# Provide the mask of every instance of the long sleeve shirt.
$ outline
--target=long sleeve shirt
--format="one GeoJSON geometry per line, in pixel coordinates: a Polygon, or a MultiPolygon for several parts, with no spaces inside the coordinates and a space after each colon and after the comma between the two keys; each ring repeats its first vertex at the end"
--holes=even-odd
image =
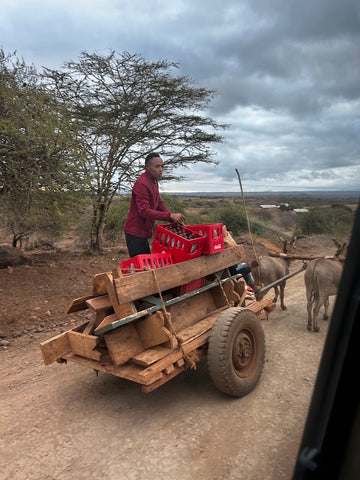
{"type": "Polygon", "coordinates": [[[170,212],[162,200],[159,193],[159,188],[157,180],[153,178],[151,174],[145,171],[136,181],[133,187],[129,213],[125,224],[124,231],[129,234],[142,238],[151,238],[155,220],[170,221],[170,212]]]}

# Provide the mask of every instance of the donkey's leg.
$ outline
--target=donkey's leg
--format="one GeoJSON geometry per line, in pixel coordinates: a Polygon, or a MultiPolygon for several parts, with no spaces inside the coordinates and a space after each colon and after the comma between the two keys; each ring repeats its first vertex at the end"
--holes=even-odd
{"type": "Polygon", "coordinates": [[[286,284],[286,282],[279,284],[280,292],[280,301],[281,309],[286,310],[287,308],[284,303],[284,292],[286,284]]]}

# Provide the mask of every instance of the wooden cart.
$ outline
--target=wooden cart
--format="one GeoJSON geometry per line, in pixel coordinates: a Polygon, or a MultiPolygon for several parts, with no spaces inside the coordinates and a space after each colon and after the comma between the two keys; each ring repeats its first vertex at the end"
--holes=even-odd
{"type": "Polygon", "coordinates": [[[151,392],[189,367],[194,367],[201,356],[207,353],[210,376],[219,390],[234,396],[244,396],[252,390],[261,376],[265,353],[265,341],[261,321],[276,307],[271,299],[256,301],[254,295],[249,292],[241,275],[231,276],[228,267],[243,261],[243,250],[241,246],[235,246],[218,253],[201,257],[155,270],[148,270],[122,276],[120,268],[94,276],[92,294],[73,300],[65,312],[70,314],[84,309],[93,310],[93,319],[42,343],[41,348],[44,363],[73,361],[95,370],[108,373],[141,384],[143,392],[151,392]],[[202,287],[187,292],[186,285],[201,278],[202,287]]]}

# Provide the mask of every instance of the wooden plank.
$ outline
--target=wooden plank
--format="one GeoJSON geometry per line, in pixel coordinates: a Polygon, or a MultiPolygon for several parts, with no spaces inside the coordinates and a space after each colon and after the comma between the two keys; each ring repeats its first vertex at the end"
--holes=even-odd
{"type": "Polygon", "coordinates": [[[234,280],[234,290],[239,296],[240,300],[238,301],[238,305],[241,306],[243,306],[245,299],[247,295],[246,283],[244,279],[243,278],[239,278],[234,280]]]}
{"type": "MultiPolygon", "coordinates": [[[[104,279],[107,292],[109,296],[111,303],[116,314],[118,319],[126,317],[136,312],[135,306],[132,302],[121,304],[119,302],[119,297],[115,287],[114,283],[116,279],[110,274],[106,274],[104,279]]],[[[117,278],[120,279],[121,277],[117,278]]]]}
{"type": "Polygon", "coordinates": [[[182,344],[182,347],[185,353],[187,354],[204,345],[207,343],[211,333],[211,329],[208,330],[194,339],[190,339],[182,344]]]}
{"type": "Polygon", "coordinates": [[[48,340],[41,343],[40,346],[41,351],[43,360],[45,365],[48,365],[55,361],[62,356],[67,353],[71,351],[69,340],[66,331],[48,340]]]}
{"type": "Polygon", "coordinates": [[[180,338],[182,342],[186,342],[197,337],[197,336],[201,335],[207,331],[212,328],[221,312],[226,308],[219,309],[193,325],[190,326],[181,331],[176,335],[180,338]]]}
{"type": "Polygon", "coordinates": [[[177,349],[171,353],[154,364],[143,370],[139,373],[139,377],[146,378],[157,373],[162,371],[170,365],[175,363],[183,357],[183,356],[182,352],[178,349],[177,349]]]}
{"type": "MultiPolygon", "coordinates": [[[[173,378],[186,369],[186,365],[182,362],[181,366],[176,365],[178,363],[177,361],[175,365],[171,365],[169,367],[165,368],[163,372],[164,374],[162,378],[156,381],[155,381],[149,385],[143,385],[142,388],[142,392],[147,393],[149,393],[167,382],[173,378]],[[169,371],[168,375],[165,371],[169,371]]],[[[203,354],[203,352],[199,351],[198,350],[199,359],[203,354]]]]}
{"type": "MultiPolygon", "coordinates": [[[[161,268],[156,270],[156,276],[160,286],[160,290],[163,291],[176,287],[241,262],[244,258],[244,248],[240,245],[226,249],[213,255],[202,256],[198,258],[161,268]]],[[[158,287],[152,270],[130,274],[115,279],[115,284],[120,304],[127,303],[146,296],[154,294],[158,292],[158,287]]],[[[106,293],[105,284],[106,273],[96,275],[93,280],[94,290],[94,294],[99,295],[106,293]]]]}
{"type": "Polygon", "coordinates": [[[170,365],[163,370],[165,371],[163,371],[165,375],[169,375],[171,373],[175,370],[175,366],[176,365],[172,364],[170,365]]]}
{"type": "Polygon", "coordinates": [[[235,291],[234,282],[232,279],[231,281],[224,283],[223,286],[225,293],[226,296],[231,306],[235,304],[240,303],[239,302],[241,298],[239,294],[235,291]]]}
{"type": "Polygon", "coordinates": [[[95,329],[94,332],[95,333],[101,328],[112,323],[117,320],[117,316],[114,312],[114,314],[109,315],[104,318],[95,329]]]}
{"type": "Polygon", "coordinates": [[[163,375],[161,379],[155,381],[149,385],[143,385],[142,388],[142,392],[145,393],[149,393],[153,391],[176,376],[180,373],[185,370],[184,366],[180,367],[174,367],[170,373],[168,374],[163,375]]]}
{"type": "Polygon", "coordinates": [[[102,311],[97,311],[95,315],[95,326],[97,327],[108,315],[109,310],[100,310],[102,311]]]}
{"type": "Polygon", "coordinates": [[[211,290],[211,295],[213,296],[216,306],[219,308],[230,305],[233,306],[239,302],[240,302],[240,296],[235,290],[234,281],[230,280],[222,285],[222,289],[220,286],[216,287],[211,290]]]}
{"type": "MultiPolygon", "coordinates": [[[[183,358],[183,353],[178,347],[177,349],[162,359],[155,363],[150,366],[139,373],[140,376],[145,378],[158,372],[162,371],[172,364],[176,364],[179,360],[183,358]]],[[[209,338],[211,330],[207,331],[196,338],[183,343],[182,346],[183,351],[187,354],[206,344],[209,338]]]]}
{"type": "Polygon", "coordinates": [[[105,277],[109,272],[104,272],[106,273],[99,273],[93,276],[93,295],[91,296],[97,296],[106,294],[105,277]]]}
{"type": "Polygon", "coordinates": [[[144,349],[134,324],[129,324],[103,335],[112,360],[116,366],[126,363],[129,359],[143,351],[144,349]]]}
{"type": "Polygon", "coordinates": [[[82,333],[73,331],[68,331],[67,334],[69,341],[72,353],[76,355],[81,356],[95,360],[102,361],[104,357],[105,352],[103,351],[95,350],[100,341],[99,337],[94,336],[90,335],[86,335],[82,333]]]}
{"type": "Polygon", "coordinates": [[[97,361],[83,357],[78,356],[71,353],[67,353],[61,357],[65,360],[69,360],[95,370],[114,375],[121,378],[145,385],[148,385],[162,378],[164,374],[161,372],[154,373],[153,375],[145,378],[140,376],[139,374],[142,370],[142,368],[135,365],[127,364],[120,366],[116,366],[110,363],[101,363],[97,361]]]}
{"type": "Polygon", "coordinates": [[[82,333],[83,335],[87,335],[91,334],[91,333],[94,328],[95,324],[95,320],[92,320],[88,322],[88,323],[85,327],[82,333]]]}
{"type": "Polygon", "coordinates": [[[144,351],[135,356],[130,360],[136,364],[145,367],[147,367],[163,358],[173,351],[168,348],[158,346],[153,348],[144,351]]]}
{"type": "Polygon", "coordinates": [[[93,297],[92,293],[87,295],[83,296],[75,299],[69,304],[64,313],[68,314],[83,310],[88,308],[87,301],[88,300],[93,297]]]}
{"type": "Polygon", "coordinates": [[[164,327],[164,316],[162,312],[158,311],[136,322],[136,328],[142,343],[145,349],[158,345],[170,340],[171,336],[170,332],[164,327]]]}
{"type": "Polygon", "coordinates": [[[121,377],[138,383],[145,384],[156,381],[162,378],[163,377],[163,373],[162,372],[158,372],[151,377],[145,379],[139,376],[140,371],[138,366],[131,364],[126,364],[120,367],[118,367],[118,371],[119,377],[121,374],[121,377]]]}
{"type": "Polygon", "coordinates": [[[167,311],[171,314],[171,318],[173,327],[176,332],[180,331],[189,326],[194,324],[212,312],[217,310],[217,306],[214,300],[212,293],[213,289],[211,289],[200,293],[192,297],[183,300],[175,304],[166,307],[167,311]]]}
{"type": "Polygon", "coordinates": [[[103,296],[89,298],[86,302],[87,305],[92,308],[97,312],[98,311],[103,311],[112,308],[112,304],[109,296],[107,295],[101,295],[103,296]]]}
{"type": "Polygon", "coordinates": [[[79,345],[79,348],[89,349],[93,349],[94,348],[98,345],[100,341],[99,337],[90,335],[86,335],[80,332],[77,332],[71,330],[67,332],[70,344],[70,345],[73,349],[73,345],[76,349],[79,345]]]}
{"type": "Polygon", "coordinates": [[[118,278],[122,276],[123,276],[123,274],[120,266],[115,267],[112,271],[112,274],[113,278],[118,278]]]}
{"type": "Polygon", "coordinates": [[[183,358],[179,359],[179,360],[175,362],[175,366],[180,367],[182,367],[185,363],[185,362],[184,358],[183,358]]]}
{"type": "Polygon", "coordinates": [[[254,301],[246,306],[246,308],[251,310],[256,313],[262,311],[260,310],[265,309],[268,308],[270,312],[271,311],[273,310],[273,303],[274,303],[271,298],[265,298],[259,301],[254,301]]]}

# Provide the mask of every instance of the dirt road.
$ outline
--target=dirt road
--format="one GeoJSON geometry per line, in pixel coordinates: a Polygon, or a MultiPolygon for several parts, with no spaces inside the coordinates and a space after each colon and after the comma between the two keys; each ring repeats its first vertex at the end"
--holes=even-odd
{"type": "MultiPolygon", "coordinates": [[[[0,446],[2,461],[0,480],[87,480],[91,479],[114,480],[173,480],[290,479],[292,474],[328,325],[322,320],[320,334],[307,332],[303,272],[288,281],[286,292],[287,312],[278,308],[262,323],[265,331],[267,350],[265,367],[259,384],[252,393],[241,399],[230,398],[217,391],[209,379],[205,360],[196,371],[188,370],[150,394],[142,394],[138,385],[101,373],[97,376],[90,370],[72,363],[66,365],[56,363],[46,367],[42,363],[39,344],[67,327],[53,325],[52,331],[31,331],[11,339],[9,347],[0,349],[1,375],[1,429],[0,446]]],[[[290,271],[298,270],[300,263],[294,262],[290,271]]],[[[1,291],[6,294],[3,281],[1,291]]]]}

